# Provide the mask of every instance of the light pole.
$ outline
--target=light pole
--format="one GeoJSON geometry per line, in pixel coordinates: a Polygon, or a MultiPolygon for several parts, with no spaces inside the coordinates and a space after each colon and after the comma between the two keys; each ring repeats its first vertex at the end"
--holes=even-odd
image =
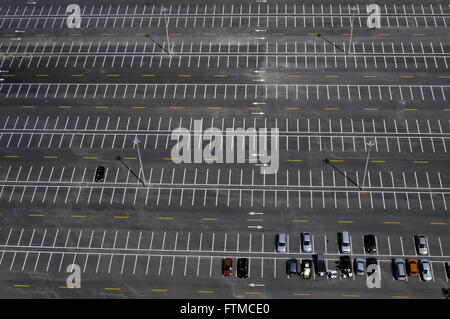
{"type": "Polygon", "coordinates": [[[366,162],[364,174],[363,178],[362,187],[361,185],[360,189],[363,190],[365,182],[366,174],[367,174],[368,164],[371,148],[375,145],[372,140],[367,143],[367,146],[369,146],[366,162]]]}
{"type": "Polygon", "coordinates": [[[163,7],[161,7],[161,13],[164,13],[165,20],[166,32],[167,42],[168,50],[169,54],[173,54],[173,48],[170,47],[169,39],[168,26],[168,21],[166,13],[168,10],[167,8],[163,7]]]}
{"type": "Polygon", "coordinates": [[[145,181],[146,179],[145,180],[144,170],[141,157],[139,146],[140,141],[141,142],[137,137],[137,134],[135,138],[133,141],[133,142],[137,149],[138,153],[139,160],[142,173],[143,180],[145,181]]]}
{"type": "Polygon", "coordinates": [[[351,46],[353,33],[353,29],[354,15],[355,11],[359,8],[355,7],[353,7],[351,8],[352,12],[351,27],[350,37],[349,46],[349,47],[347,55],[350,53],[351,53],[351,46]]]}

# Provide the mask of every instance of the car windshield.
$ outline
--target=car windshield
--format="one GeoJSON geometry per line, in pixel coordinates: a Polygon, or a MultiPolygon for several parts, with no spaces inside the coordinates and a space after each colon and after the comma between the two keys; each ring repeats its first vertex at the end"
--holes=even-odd
{"type": "Polygon", "coordinates": [[[285,243],[279,243],[279,246],[285,246],[285,243]]]}

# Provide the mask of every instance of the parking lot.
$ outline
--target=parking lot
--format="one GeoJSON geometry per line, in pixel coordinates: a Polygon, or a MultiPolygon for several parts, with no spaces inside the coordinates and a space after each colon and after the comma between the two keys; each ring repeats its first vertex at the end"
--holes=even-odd
{"type": "Polygon", "coordinates": [[[201,0],[191,3],[134,0],[125,4],[112,0],[96,3],[80,2],[80,28],[68,28],[66,9],[70,1],[26,3],[9,0],[0,6],[0,263],[0,296],[36,297],[141,298],[306,298],[441,298],[441,289],[449,286],[443,263],[450,260],[450,239],[448,235],[450,186],[447,150],[450,146],[450,90],[448,28],[450,21],[450,5],[431,1],[380,4],[381,28],[367,28],[367,5],[357,0],[357,4],[304,2],[229,1],[225,4],[201,0]],[[289,258],[310,259],[313,254],[324,253],[328,269],[334,269],[339,258],[336,231],[350,230],[352,259],[370,257],[363,248],[363,235],[375,233],[382,281],[380,289],[368,289],[365,275],[346,279],[319,278],[315,273],[310,281],[286,276],[286,262],[289,258]],[[225,134],[212,153],[207,134],[241,128],[248,133],[243,162],[227,162],[225,134]],[[433,275],[431,282],[409,276],[404,283],[393,278],[392,258],[429,259],[433,275]],[[201,152],[202,161],[176,163],[181,154],[172,153],[180,137],[172,132],[185,128],[195,137],[204,136],[191,150],[201,152]],[[81,267],[84,289],[65,289],[66,267],[74,263],[81,267]],[[269,149],[277,154],[279,168],[274,174],[262,174],[261,153],[269,149]],[[277,138],[263,149],[252,149],[250,141],[260,134],[267,139],[272,128],[277,130],[277,138]],[[303,231],[313,232],[313,253],[302,253],[299,234],[303,231]],[[413,236],[423,233],[427,236],[428,255],[418,256],[413,236]],[[249,277],[243,280],[236,276],[237,258],[249,258],[249,277]],[[287,253],[275,253],[275,234],[287,232],[287,253]],[[232,277],[222,277],[222,259],[229,257],[234,261],[232,277]],[[102,181],[95,181],[99,165],[105,168],[102,181]]]}

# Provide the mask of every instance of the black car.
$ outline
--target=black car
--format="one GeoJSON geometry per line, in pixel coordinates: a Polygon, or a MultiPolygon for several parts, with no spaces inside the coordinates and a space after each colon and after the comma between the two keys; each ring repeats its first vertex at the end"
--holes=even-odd
{"type": "Polygon", "coordinates": [[[247,278],[248,276],[248,259],[246,258],[238,258],[237,263],[237,276],[240,278],[247,278]]]}
{"type": "Polygon", "coordinates": [[[318,254],[313,255],[313,259],[315,264],[315,270],[317,274],[321,277],[325,276],[326,272],[327,272],[325,260],[324,255],[320,253],[318,254]]]}
{"type": "Polygon", "coordinates": [[[286,271],[289,276],[292,276],[297,274],[298,272],[298,263],[296,259],[289,259],[286,264],[286,271]]]}
{"type": "Polygon", "coordinates": [[[364,245],[366,252],[371,253],[375,253],[377,248],[376,247],[376,240],[375,235],[365,235],[364,238],[364,245]]]}
{"type": "MultiPolygon", "coordinates": [[[[378,263],[377,259],[372,257],[373,258],[367,258],[366,261],[366,269],[370,269],[369,266],[372,265],[378,265],[378,263]]],[[[373,272],[373,271],[369,273],[369,272],[368,270],[367,275],[371,275],[373,272]]]]}
{"type": "Polygon", "coordinates": [[[348,256],[341,256],[339,260],[339,264],[341,272],[346,276],[351,277],[352,277],[352,267],[351,258],[348,256]]]}
{"type": "Polygon", "coordinates": [[[104,180],[105,170],[104,166],[98,166],[96,170],[95,177],[95,182],[103,182],[104,180]]]}

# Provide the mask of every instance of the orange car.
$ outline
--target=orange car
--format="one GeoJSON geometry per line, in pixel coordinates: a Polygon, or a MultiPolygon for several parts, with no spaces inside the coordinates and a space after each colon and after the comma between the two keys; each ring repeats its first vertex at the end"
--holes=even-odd
{"type": "Polygon", "coordinates": [[[416,259],[412,258],[411,258],[407,260],[407,263],[408,275],[412,277],[417,277],[418,275],[418,267],[416,259]]]}
{"type": "Polygon", "coordinates": [[[225,258],[224,260],[223,258],[222,266],[223,276],[231,276],[232,272],[232,259],[230,258],[225,258]]]}

